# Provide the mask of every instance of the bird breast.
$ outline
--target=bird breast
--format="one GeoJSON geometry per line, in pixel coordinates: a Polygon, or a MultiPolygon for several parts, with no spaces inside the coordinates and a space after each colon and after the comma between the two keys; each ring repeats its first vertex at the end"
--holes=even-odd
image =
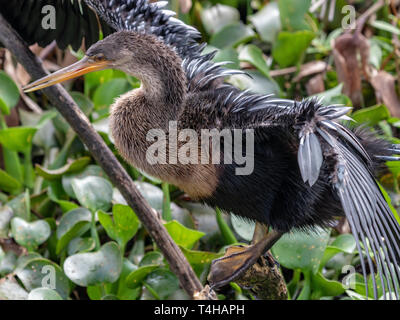
{"type": "MultiPolygon", "coordinates": [[[[197,163],[183,163],[177,155],[178,151],[185,142],[173,141],[176,138],[170,138],[170,129],[168,125],[165,121],[165,115],[162,115],[162,120],[156,113],[156,108],[147,105],[138,91],[136,92],[130,92],[118,98],[111,108],[110,123],[111,131],[117,148],[119,152],[128,163],[152,176],[169,183],[175,185],[185,192],[194,199],[208,198],[213,194],[217,186],[218,180],[218,174],[216,166],[210,162],[205,164],[199,158],[197,163]],[[160,137],[162,132],[165,137],[165,145],[161,146],[160,137]],[[156,134],[160,135],[154,140],[156,134]]],[[[192,151],[190,143],[196,144],[196,147],[200,148],[202,144],[195,140],[191,140],[187,143],[186,147],[192,151]]],[[[180,130],[177,128],[173,135],[179,136],[180,130]]],[[[200,149],[197,156],[201,156],[200,149]]]]}

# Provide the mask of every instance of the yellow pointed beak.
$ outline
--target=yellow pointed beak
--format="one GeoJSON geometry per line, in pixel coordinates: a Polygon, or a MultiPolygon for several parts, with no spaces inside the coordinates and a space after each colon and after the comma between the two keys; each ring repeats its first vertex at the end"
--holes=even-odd
{"type": "Polygon", "coordinates": [[[52,74],[42,78],[28,85],[23,88],[24,92],[30,92],[45,88],[64,81],[72,79],[90,72],[102,70],[106,69],[110,65],[109,61],[92,61],[89,57],[85,56],[84,58],[72,65],[62,69],[52,74]]]}

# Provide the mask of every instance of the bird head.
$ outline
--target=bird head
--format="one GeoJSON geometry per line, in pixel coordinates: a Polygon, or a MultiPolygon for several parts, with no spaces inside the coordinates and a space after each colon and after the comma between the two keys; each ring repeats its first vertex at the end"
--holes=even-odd
{"type": "Polygon", "coordinates": [[[136,43],[138,39],[134,33],[125,31],[115,33],[92,45],[87,51],[85,56],[79,61],[67,67],[57,71],[34,82],[22,88],[26,92],[30,92],[45,88],[61,82],[69,80],[91,72],[113,68],[128,72],[136,66],[140,66],[140,57],[137,53],[141,46],[141,42],[136,43]]]}

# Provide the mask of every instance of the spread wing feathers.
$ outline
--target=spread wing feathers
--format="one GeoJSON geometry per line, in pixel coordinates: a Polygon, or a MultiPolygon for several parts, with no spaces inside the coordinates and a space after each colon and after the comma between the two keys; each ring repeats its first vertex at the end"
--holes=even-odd
{"type": "Polygon", "coordinates": [[[155,35],[164,41],[165,43],[174,47],[181,56],[196,55],[200,54],[200,46],[197,42],[201,35],[196,29],[183,23],[183,22],[173,17],[176,13],[172,11],[164,9],[168,4],[168,1],[163,1],[151,3],[147,0],[84,0],[91,7],[110,25],[117,30],[130,30],[138,32],[143,32],[155,35]]]}
{"type": "Polygon", "coordinates": [[[47,46],[55,40],[61,49],[65,49],[70,44],[74,50],[78,50],[82,44],[82,40],[85,39],[86,48],[98,41],[100,28],[105,36],[113,32],[112,28],[107,25],[104,21],[100,21],[99,25],[95,12],[88,7],[82,0],[16,0],[12,1],[6,0],[0,0],[0,12],[25,40],[30,45],[36,43],[43,47],[47,46]],[[51,20],[47,19],[52,12],[50,8],[55,8],[55,28],[50,24],[51,20]],[[48,23],[51,28],[43,28],[42,22],[48,23]]]}
{"type": "MultiPolygon", "coordinates": [[[[390,299],[394,296],[399,300],[400,260],[400,227],[384,198],[380,189],[370,170],[372,160],[354,133],[335,121],[349,118],[345,115],[350,108],[333,106],[325,107],[314,100],[308,100],[298,104],[294,104],[293,110],[296,114],[295,127],[299,133],[298,163],[303,180],[311,186],[318,180],[325,153],[333,154],[336,160],[336,164],[330,179],[334,189],[339,196],[343,209],[352,229],[360,255],[365,251],[366,261],[361,260],[364,277],[366,279],[368,269],[372,279],[374,297],[379,299],[378,288],[380,286],[385,297],[390,299]]],[[[368,284],[366,280],[366,288],[368,297],[368,284]]],[[[394,151],[399,150],[395,146],[394,151]]]]}
{"type": "Polygon", "coordinates": [[[168,4],[167,0],[151,3],[147,0],[17,0],[13,1],[5,0],[0,0],[0,12],[29,44],[38,43],[43,48],[55,40],[60,48],[64,49],[70,44],[75,51],[79,49],[84,38],[87,48],[99,39],[100,29],[105,36],[119,30],[129,30],[153,34],[176,51],[184,61],[183,66],[188,78],[188,85],[190,90],[206,90],[214,86],[221,84],[226,77],[244,72],[237,70],[230,70],[222,67],[227,63],[214,63],[212,60],[217,51],[206,54],[202,54],[205,44],[198,43],[201,34],[194,28],[175,18],[175,12],[165,9],[168,4]],[[45,15],[41,12],[46,5],[50,5],[55,9],[56,17],[56,29],[46,29],[41,26],[45,15]]]}
{"type": "Polygon", "coordinates": [[[244,74],[244,72],[237,70],[230,70],[222,67],[230,62],[213,63],[212,61],[217,51],[206,54],[202,54],[205,44],[200,44],[197,42],[201,37],[199,32],[194,28],[173,17],[176,13],[169,10],[164,9],[169,2],[163,1],[153,3],[149,3],[148,0],[85,0],[87,4],[93,8],[110,26],[117,30],[129,30],[151,34],[156,36],[165,43],[175,49],[176,51],[183,60],[183,67],[187,75],[189,90],[193,91],[198,90],[206,90],[218,83],[222,83],[219,80],[235,74],[244,74]]]}

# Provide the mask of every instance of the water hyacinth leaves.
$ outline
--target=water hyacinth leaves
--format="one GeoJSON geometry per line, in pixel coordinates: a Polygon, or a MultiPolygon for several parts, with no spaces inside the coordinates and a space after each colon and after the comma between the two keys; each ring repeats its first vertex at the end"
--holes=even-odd
{"type": "Polygon", "coordinates": [[[279,33],[277,40],[274,46],[272,54],[275,60],[281,68],[284,68],[298,64],[301,60],[306,50],[315,36],[313,32],[304,30],[306,31],[289,32],[283,31],[279,33]]]}
{"type": "Polygon", "coordinates": [[[146,265],[132,271],[126,278],[126,284],[128,288],[133,289],[134,289],[141,285],[144,280],[150,273],[159,268],[159,265],[146,265]]]}
{"type": "Polygon", "coordinates": [[[263,7],[263,8],[253,15],[249,17],[250,20],[254,26],[261,38],[263,40],[270,43],[274,43],[278,34],[281,30],[282,26],[281,25],[280,17],[280,13],[277,2],[270,2],[263,7]]]}
{"type": "Polygon", "coordinates": [[[0,190],[7,192],[13,193],[18,191],[20,190],[22,185],[21,184],[18,180],[13,177],[6,172],[4,170],[0,169],[0,190]]]}
{"type": "Polygon", "coordinates": [[[30,292],[27,299],[30,300],[63,300],[61,296],[55,291],[51,289],[47,288],[36,288],[30,292]]]}
{"type": "Polygon", "coordinates": [[[328,261],[337,254],[341,252],[350,254],[353,253],[356,248],[356,243],[354,238],[353,235],[349,234],[342,234],[337,237],[331,244],[327,246],[323,257],[321,261],[320,268],[321,269],[326,263],[328,261]]]}
{"type": "Polygon", "coordinates": [[[122,255],[119,246],[114,242],[108,242],[101,247],[97,252],[83,253],[78,253],[67,258],[64,263],[64,271],[70,280],[76,284],[82,286],[90,286],[105,283],[112,283],[119,279],[122,268],[122,255]]]}
{"type": "Polygon", "coordinates": [[[151,273],[147,276],[144,282],[145,287],[149,290],[156,299],[161,300],[167,299],[169,296],[179,289],[179,282],[177,277],[170,271],[166,269],[157,269],[151,273]]]}
{"type": "Polygon", "coordinates": [[[14,107],[18,103],[20,95],[19,94],[19,90],[12,79],[3,71],[0,71],[0,113],[6,115],[10,114],[10,109],[14,107]]]}
{"type": "Polygon", "coordinates": [[[121,248],[121,251],[124,251],[125,246],[128,241],[133,238],[136,233],[138,229],[140,224],[139,220],[136,215],[130,207],[125,205],[117,204],[113,206],[113,213],[112,217],[106,213],[98,210],[98,217],[101,224],[102,224],[110,238],[117,241],[121,248]]]}
{"type": "Polygon", "coordinates": [[[203,232],[201,232],[187,228],[175,220],[174,220],[164,224],[164,225],[167,230],[173,239],[177,244],[186,248],[189,249],[193,248],[193,247],[198,240],[205,235],[203,232]]]}
{"type": "Polygon", "coordinates": [[[384,105],[377,105],[366,108],[364,108],[355,112],[351,114],[351,116],[356,122],[360,123],[364,123],[369,126],[373,126],[377,125],[380,121],[384,120],[388,120],[390,117],[390,113],[386,106],[384,105]]]}
{"type": "Polygon", "coordinates": [[[283,29],[289,31],[306,30],[311,29],[305,17],[311,4],[311,0],[279,0],[278,3],[280,13],[280,17],[283,29]]]}
{"type": "Polygon", "coordinates": [[[135,184],[137,188],[143,196],[149,203],[152,208],[156,210],[162,210],[163,206],[163,198],[164,194],[163,194],[162,190],[151,184],[146,182],[136,181],[135,180],[135,184]]]}
{"type": "Polygon", "coordinates": [[[28,292],[19,285],[19,284],[14,277],[9,277],[11,278],[5,278],[0,281],[0,300],[26,300],[28,296],[28,292]]]}
{"type": "Polygon", "coordinates": [[[255,66],[265,77],[270,78],[269,73],[269,68],[263,56],[263,51],[262,53],[261,49],[254,45],[250,44],[244,47],[240,52],[239,56],[239,60],[243,61],[248,62],[255,66]]]}
{"type": "Polygon", "coordinates": [[[19,217],[27,221],[29,221],[31,216],[30,209],[31,211],[30,204],[30,197],[28,189],[24,192],[17,196],[7,203],[7,206],[11,208],[13,212],[14,217],[19,217]]]}
{"type": "Polygon", "coordinates": [[[8,236],[9,224],[13,216],[13,212],[11,208],[7,206],[3,206],[5,207],[0,207],[0,238],[5,238],[8,236]]]}
{"type": "Polygon", "coordinates": [[[38,129],[33,127],[14,127],[0,130],[0,144],[1,144],[8,149],[13,151],[20,152],[24,153],[30,150],[32,146],[32,140],[34,135],[38,129]]]}
{"type": "Polygon", "coordinates": [[[50,237],[51,231],[49,224],[45,221],[41,220],[33,222],[28,222],[18,217],[16,217],[11,220],[11,230],[14,238],[17,243],[25,247],[29,250],[33,250],[43,243],[50,237]]]}
{"type": "Polygon", "coordinates": [[[139,287],[132,289],[127,286],[126,281],[127,276],[132,272],[138,269],[139,268],[127,259],[123,259],[123,266],[120,278],[118,282],[118,288],[117,297],[122,300],[132,300],[137,299],[140,295],[141,288],[139,287]]]}
{"type": "Polygon", "coordinates": [[[221,49],[226,48],[232,47],[236,47],[241,44],[250,41],[255,35],[254,31],[249,27],[241,23],[237,22],[223,27],[220,31],[213,35],[210,41],[211,45],[221,49]]]}
{"type": "Polygon", "coordinates": [[[83,171],[70,173],[66,173],[62,175],[62,186],[67,195],[75,199],[77,198],[72,187],[71,183],[73,179],[81,179],[90,176],[100,177],[105,178],[106,176],[104,172],[99,166],[95,165],[88,165],[83,171]]]}
{"type": "Polygon", "coordinates": [[[279,263],[288,268],[293,269],[298,269],[310,271],[313,273],[317,272],[325,250],[329,240],[330,231],[319,229],[311,234],[307,234],[299,231],[293,232],[283,235],[281,239],[272,247],[272,253],[279,263]]]}
{"type": "Polygon", "coordinates": [[[113,79],[99,86],[96,90],[93,99],[95,109],[99,109],[110,106],[114,101],[118,97],[133,88],[126,79],[118,78],[117,79],[113,79]]]}
{"type": "Polygon", "coordinates": [[[44,178],[44,179],[49,180],[56,180],[61,178],[64,174],[78,172],[82,170],[90,163],[91,159],[88,157],[84,157],[71,161],[60,168],[51,170],[52,169],[47,169],[37,164],[36,167],[36,173],[44,178]]]}
{"type": "Polygon", "coordinates": [[[43,258],[37,257],[35,258],[27,259],[19,265],[15,272],[18,277],[24,286],[29,291],[38,288],[46,287],[55,290],[63,299],[67,298],[70,292],[70,282],[60,267],[56,263],[43,258]]]}
{"type": "Polygon", "coordinates": [[[68,212],[62,216],[59,222],[57,229],[57,238],[58,240],[56,249],[56,253],[59,254],[70,242],[73,239],[80,236],[90,229],[90,223],[92,218],[92,214],[88,209],[84,208],[79,208],[68,212]]]}
{"type": "Polygon", "coordinates": [[[68,255],[72,255],[76,253],[82,253],[91,251],[95,248],[95,244],[96,246],[94,239],[90,238],[84,238],[78,237],[73,239],[69,242],[67,250],[68,254],[68,255]]]}
{"type": "Polygon", "coordinates": [[[81,179],[73,179],[71,183],[74,192],[79,202],[84,206],[93,212],[100,210],[107,211],[111,207],[111,203],[113,192],[112,185],[106,179],[99,177],[93,176],[89,176],[81,179]]]}
{"type": "Polygon", "coordinates": [[[239,21],[240,17],[239,11],[231,6],[219,4],[205,9],[201,11],[201,17],[204,27],[208,34],[213,34],[217,32],[227,25],[234,23],[239,21]]]}

